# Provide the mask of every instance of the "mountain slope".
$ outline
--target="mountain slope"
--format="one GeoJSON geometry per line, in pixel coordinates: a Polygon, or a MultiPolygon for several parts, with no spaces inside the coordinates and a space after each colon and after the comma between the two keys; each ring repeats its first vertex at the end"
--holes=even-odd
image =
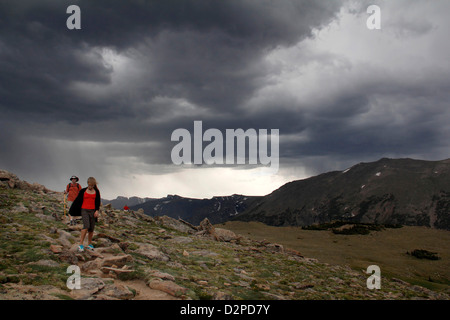
{"type": "Polygon", "coordinates": [[[390,159],[384,158],[375,162],[358,164],[346,170],[330,172],[306,179],[291,182],[284,185],[270,194],[249,204],[248,209],[233,219],[244,221],[258,221],[271,225],[279,226],[286,225],[302,226],[327,222],[334,220],[348,220],[353,222],[428,226],[437,228],[450,230],[450,220],[449,216],[450,202],[450,159],[439,161],[427,161],[408,159],[390,159]]]}

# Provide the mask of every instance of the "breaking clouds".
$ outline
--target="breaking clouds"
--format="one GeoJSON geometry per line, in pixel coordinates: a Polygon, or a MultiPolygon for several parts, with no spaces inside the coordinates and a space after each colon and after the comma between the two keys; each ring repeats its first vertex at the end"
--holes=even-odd
{"type": "Polygon", "coordinates": [[[158,197],[173,194],[200,198],[237,193],[252,195],[267,194],[289,181],[332,170],[342,170],[358,162],[378,160],[383,157],[407,157],[434,160],[449,158],[450,84],[449,46],[448,42],[450,2],[446,1],[406,0],[382,1],[305,1],[301,0],[265,1],[64,1],[56,0],[34,1],[17,0],[0,2],[0,167],[16,174],[22,179],[43,184],[54,190],[62,190],[72,174],[78,175],[83,186],[90,175],[98,179],[103,198],[113,198],[119,195],[158,197]],[[193,130],[193,120],[201,120],[205,129],[280,129],[280,169],[277,175],[266,174],[264,168],[248,166],[174,166],[169,155],[175,143],[170,141],[171,133],[178,128],[193,130]],[[368,30],[366,8],[372,4],[380,5],[382,15],[381,30],[368,30]],[[81,8],[81,30],[68,30],[66,9],[73,3],[81,8]]]}

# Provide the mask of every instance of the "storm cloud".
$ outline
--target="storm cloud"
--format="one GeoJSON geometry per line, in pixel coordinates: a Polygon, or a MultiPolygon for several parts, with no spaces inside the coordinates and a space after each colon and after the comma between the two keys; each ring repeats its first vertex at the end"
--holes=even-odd
{"type": "Polygon", "coordinates": [[[331,170],[341,170],[357,162],[377,160],[382,157],[410,157],[434,160],[448,158],[449,136],[450,68],[448,64],[449,46],[445,40],[450,27],[446,14],[450,8],[447,1],[333,1],[206,1],[55,1],[1,1],[0,8],[0,167],[18,174],[20,178],[39,182],[60,190],[73,173],[84,179],[92,175],[101,182],[107,198],[121,195],[160,196],[170,193],[192,196],[208,196],[231,193],[266,194],[287,181],[331,170]],[[178,128],[192,129],[194,120],[202,120],[205,128],[230,129],[280,129],[280,171],[276,177],[258,176],[251,167],[215,168],[206,165],[190,169],[173,165],[169,156],[174,143],[170,141],[171,132],[178,128]],[[367,7],[371,4],[379,4],[382,14],[382,30],[367,30],[367,7]],[[73,3],[81,8],[81,30],[68,30],[66,8],[73,3]]]}

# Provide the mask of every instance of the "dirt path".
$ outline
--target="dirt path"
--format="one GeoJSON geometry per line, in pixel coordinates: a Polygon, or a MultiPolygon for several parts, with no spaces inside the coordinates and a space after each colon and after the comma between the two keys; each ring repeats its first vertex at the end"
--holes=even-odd
{"type": "MultiPolygon", "coordinates": [[[[77,252],[78,244],[73,244],[69,250],[73,252],[79,257],[77,265],[80,267],[82,278],[97,278],[108,283],[109,287],[122,288],[128,288],[131,292],[135,292],[134,297],[130,300],[181,300],[178,298],[173,296],[166,292],[150,288],[144,280],[126,280],[128,281],[119,280],[114,272],[108,273],[104,273],[101,268],[104,264],[104,262],[114,258],[119,258],[129,256],[130,260],[132,257],[123,252],[117,253],[112,253],[114,250],[113,246],[101,247],[96,248],[92,251],[85,249],[85,252],[81,253],[77,252]]],[[[80,297],[79,292],[73,291],[69,295],[76,299],[80,297]]],[[[99,294],[101,295],[102,289],[99,289],[98,292],[93,293],[92,298],[99,294]]],[[[123,265],[127,265],[127,263],[123,263],[118,266],[119,270],[123,265]]]]}

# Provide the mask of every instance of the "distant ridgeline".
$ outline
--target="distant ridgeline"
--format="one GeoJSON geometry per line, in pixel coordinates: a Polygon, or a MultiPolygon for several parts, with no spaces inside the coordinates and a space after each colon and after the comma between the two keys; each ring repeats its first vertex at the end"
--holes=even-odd
{"type": "Polygon", "coordinates": [[[162,216],[166,215],[176,219],[180,218],[197,226],[204,218],[208,218],[211,223],[215,224],[224,222],[229,220],[233,217],[245,210],[249,202],[262,197],[256,197],[239,195],[223,196],[214,197],[210,199],[200,199],[186,198],[175,195],[168,195],[167,197],[156,199],[148,199],[144,202],[143,199],[118,197],[117,199],[110,201],[105,201],[102,203],[111,203],[116,209],[121,209],[126,205],[132,210],[144,209],[145,214],[152,216],[162,216]]]}
{"type": "Polygon", "coordinates": [[[450,159],[439,161],[427,161],[408,159],[383,159],[370,163],[360,163],[346,170],[326,173],[313,177],[288,183],[266,196],[253,200],[247,204],[247,209],[232,220],[251,221],[259,221],[269,225],[278,226],[305,226],[333,221],[345,221],[359,223],[374,223],[379,224],[427,226],[435,228],[450,230],[450,159]]]}
{"type": "Polygon", "coordinates": [[[427,161],[408,159],[384,159],[374,162],[357,164],[343,171],[330,172],[302,180],[293,181],[284,185],[267,196],[253,196],[237,195],[199,199],[186,198],[171,194],[161,199],[119,197],[112,201],[104,200],[102,204],[111,203],[116,209],[122,209],[126,204],[132,211],[142,208],[147,215],[154,216],[166,215],[175,218],[180,218],[196,225],[206,217],[215,224],[231,220],[258,221],[275,226],[307,226],[335,221],[344,221],[356,223],[370,223],[388,225],[415,225],[450,230],[450,160],[436,161],[427,161]]]}

